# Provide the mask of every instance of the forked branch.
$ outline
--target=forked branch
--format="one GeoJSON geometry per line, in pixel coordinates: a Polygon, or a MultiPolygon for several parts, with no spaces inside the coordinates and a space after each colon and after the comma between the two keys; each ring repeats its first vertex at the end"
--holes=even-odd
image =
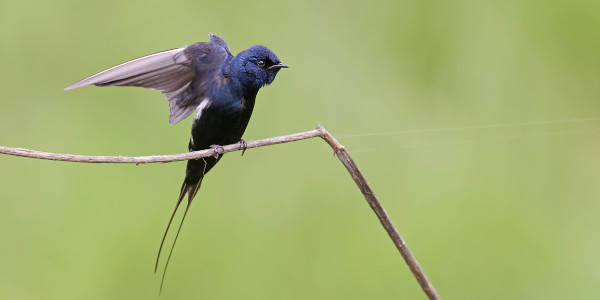
{"type": "MultiPolygon", "coordinates": [[[[423,290],[429,299],[441,299],[433,286],[395,227],[371,188],[345,148],[323,127],[319,125],[316,129],[299,133],[247,142],[246,149],[302,140],[316,137],[320,137],[332,147],[336,155],[349,172],[368,203],[377,216],[398,250],[404,259],[423,290]]],[[[178,154],[128,157],[124,156],[91,156],[51,153],[19,148],[0,146],[0,153],[17,156],[50,160],[89,163],[133,163],[138,164],[161,163],[189,160],[242,150],[242,144],[223,145],[222,149],[212,149],[178,154]]]]}

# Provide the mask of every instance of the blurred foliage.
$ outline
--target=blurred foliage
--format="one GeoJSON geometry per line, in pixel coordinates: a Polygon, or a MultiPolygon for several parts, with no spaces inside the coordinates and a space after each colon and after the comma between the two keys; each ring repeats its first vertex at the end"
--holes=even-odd
{"type": "MultiPolygon", "coordinates": [[[[142,55],[206,40],[209,32],[223,36],[236,53],[258,43],[268,45],[291,68],[282,71],[273,85],[262,90],[245,138],[249,140],[309,130],[321,123],[346,145],[443,298],[451,299],[599,299],[600,295],[594,287],[600,276],[600,193],[599,120],[360,136],[349,135],[600,117],[600,1],[560,1],[234,1],[0,1],[0,86],[3,93],[0,109],[0,144],[56,152],[96,155],[147,155],[185,152],[192,120],[169,126],[168,107],[161,93],[135,88],[85,88],[66,92],[62,88],[102,69],[142,55]]],[[[230,153],[207,177],[187,220],[171,262],[162,299],[423,299],[424,295],[344,169],[324,143],[316,140],[247,151],[245,157],[230,153]]],[[[185,163],[146,166],[73,164],[0,156],[0,299],[157,299],[160,277],[152,271],[157,248],[184,175],[185,163]]]]}

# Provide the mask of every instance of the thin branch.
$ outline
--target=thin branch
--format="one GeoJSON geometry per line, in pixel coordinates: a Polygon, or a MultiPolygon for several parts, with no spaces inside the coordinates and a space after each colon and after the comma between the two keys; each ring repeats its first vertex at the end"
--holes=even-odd
{"type": "MultiPolygon", "coordinates": [[[[328,143],[333,149],[335,154],[347,169],[363,195],[383,226],[407,264],[423,290],[429,299],[441,299],[416,259],[400,235],[364,177],[345,148],[323,127],[319,125],[316,129],[304,132],[259,140],[247,141],[247,149],[302,140],[316,137],[320,137],[328,143]]],[[[179,154],[127,157],[129,156],[90,156],[42,152],[28,149],[0,146],[0,153],[17,156],[50,160],[89,163],[133,163],[137,164],[160,163],[189,160],[242,150],[242,144],[223,145],[221,149],[210,149],[179,154]]]]}
{"type": "Polygon", "coordinates": [[[354,180],[363,195],[385,229],[414,275],[423,290],[429,299],[441,299],[437,292],[418,262],[393,224],[387,213],[379,201],[374,192],[345,148],[324,128],[319,125],[317,128],[324,134],[320,136],[333,148],[337,156],[348,171],[354,180]]]}
{"type": "MultiPolygon", "coordinates": [[[[67,154],[43,152],[29,149],[0,146],[0,153],[5,154],[33,158],[49,160],[85,163],[133,163],[138,164],[161,163],[180,161],[202,158],[230,152],[242,150],[241,144],[222,145],[222,149],[211,149],[177,154],[165,155],[139,156],[91,156],[67,154]]],[[[291,142],[321,136],[322,134],[320,130],[316,129],[310,131],[288,135],[247,142],[246,149],[291,142]]]]}

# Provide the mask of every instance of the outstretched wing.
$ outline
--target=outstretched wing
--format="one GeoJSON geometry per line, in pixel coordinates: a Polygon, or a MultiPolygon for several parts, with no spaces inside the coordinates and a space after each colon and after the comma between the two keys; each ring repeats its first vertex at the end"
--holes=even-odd
{"type": "Polygon", "coordinates": [[[191,114],[205,96],[209,83],[221,79],[215,78],[224,76],[219,72],[226,58],[231,55],[228,46],[222,38],[211,34],[209,43],[199,43],[186,47],[169,50],[149,55],[126,62],[98,73],[69,86],[65,90],[74,89],[88,85],[105,86],[133,86],[159,90],[164,94],[169,102],[170,110],[169,122],[174,125],[191,114]]]}

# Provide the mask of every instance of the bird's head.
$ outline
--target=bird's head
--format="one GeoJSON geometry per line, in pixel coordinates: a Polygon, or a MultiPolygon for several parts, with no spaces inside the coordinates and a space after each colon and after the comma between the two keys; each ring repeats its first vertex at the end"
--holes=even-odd
{"type": "Polygon", "coordinates": [[[255,89],[259,89],[259,88],[272,83],[276,75],[281,68],[288,68],[288,66],[282,63],[272,51],[266,47],[261,45],[255,45],[237,55],[232,62],[232,71],[236,73],[243,85],[255,89]]]}

